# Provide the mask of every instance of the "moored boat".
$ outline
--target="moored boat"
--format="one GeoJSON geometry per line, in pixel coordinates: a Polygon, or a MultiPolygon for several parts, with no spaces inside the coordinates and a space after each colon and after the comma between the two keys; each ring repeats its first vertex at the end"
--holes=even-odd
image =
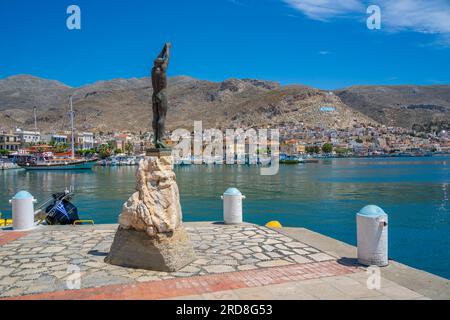
{"type": "Polygon", "coordinates": [[[90,170],[94,166],[98,159],[77,159],[65,158],[59,159],[55,158],[53,159],[48,159],[38,160],[26,162],[18,163],[19,166],[27,170],[90,170]]]}
{"type": "Polygon", "coordinates": [[[0,170],[4,170],[19,169],[20,167],[14,163],[9,161],[5,161],[0,159],[0,170]]]}
{"type": "MultiPolygon", "coordinates": [[[[88,159],[75,157],[74,128],[74,113],[72,99],[72,95],[69,98],[70,107],[71,133],[71,148],[70,152],[59,154],[55,154],[50,151],[45,152],[45,148],[41,146],[31,153],[19,156],[16,164],[27,170],[90,170],[96,163],[98,159],[96,158],[88,159]],[[43,149],[43,152],[38,152],[37,149],[43,149]]],[[[35,119],[35,131],[37,131],[37,125],[35,119]]]]}

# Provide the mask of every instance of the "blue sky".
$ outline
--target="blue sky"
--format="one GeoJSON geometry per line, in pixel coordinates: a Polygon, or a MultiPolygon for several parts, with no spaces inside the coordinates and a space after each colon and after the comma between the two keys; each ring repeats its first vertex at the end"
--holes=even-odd
{"type": "Polygon", "coordinates": [[[197,78],[218,81],[228,78],[254,78],[278,81],[284,84],[297,83],[328,89],[367,84],[450,84],[450,0],[340,0],[138,0],[120,1],[98,0],[2,0],[0,4],[0,78],[18,74],[30,74],[60,81],[73,86],[117,78],[141,77],[148,76],[153,60],[166,40],[173,43],[173,54],[169,75],[189,75],[197,78]],[[366,25],[366,9],[371,3],[381,7],[382,30],[369,30],[366,25]],[[67,6],[75,4],[81,8],[81,30],[68,30],[66,26],[67,6]]]}

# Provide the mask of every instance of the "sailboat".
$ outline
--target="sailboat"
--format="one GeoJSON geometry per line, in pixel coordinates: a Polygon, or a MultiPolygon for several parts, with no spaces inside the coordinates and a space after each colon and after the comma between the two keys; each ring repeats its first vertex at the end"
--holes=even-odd
{"type": "Polygon", "coordinates": [[[91,170],[96,163],[97,159],[87,159],[65,158],[61,158],[50,156],[34,156],[30,158],[25,162],[18,163],[19,166],[27,170],[86,170],[84,169],[91,170]]]}
{"type": "MultiPolygon", "coordinates": [[[[98,160],[97,158],[89,159],[75,157],[74,138],[74,113],[72,100],[72,96],[70,96],[70,109],[71,131],[71,150],[70,155],[66,154],[58,155],[51,152],[45,152],[39,153],[37,152],[31,155],[27,155],[19,157],[17,164],[21,167],[27,170],[91,170],[98,160]]],[[[35,117],[35,129],[37,132],[36,119],[36,114],[35,117]]]]}

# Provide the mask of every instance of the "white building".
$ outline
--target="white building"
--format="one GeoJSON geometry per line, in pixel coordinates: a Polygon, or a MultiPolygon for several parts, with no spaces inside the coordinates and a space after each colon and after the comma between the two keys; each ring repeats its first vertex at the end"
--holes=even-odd
{"type": "Polygon", "coordinates": [[[24,131],[20,129],[16,129],[16,135],[19,137],[22,144],[22,145],[31,144],[36,144],[40,142],[41,142],[41,136],[40,132],[36,131],[24,131]]]}
{"type": "Polygon", "coordinates": [[[66,135],[53,133],[51,134],[46,134],[42,135],[42,141],[46,143],[50,143],[53,142],[57,144],[67,144],[68,142],[68,136],[66,135]]]}
{"type": "Polygon", "coordinates": [[[93,149],[94,147],[94,134],[89,132],[81,132],[76,135],[77,138],[76,142],[79,148],[79,149],[84,150],[93,149]]]}

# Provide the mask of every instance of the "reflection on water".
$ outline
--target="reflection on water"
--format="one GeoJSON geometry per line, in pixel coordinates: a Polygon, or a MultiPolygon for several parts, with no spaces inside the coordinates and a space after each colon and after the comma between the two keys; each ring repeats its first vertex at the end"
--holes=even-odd
{"type": "MultiPolygon", "coordinates": [[[[221,220],[222,210],[221,194],[230,186],[238,187],[248,198],[244,202],[245,220],[260,224],[276,219],[286,226],[306,227],[355,245],[356,239],[355,213],[363,206],[370,203],[380,205],[390,216],[390,256],[406,263],[450,278],[450,238],[448,196],[450,158],[446,157],[430,158],[360,159],[343,159],[323,160],[318,164],[282,166],[277,176],[259,176],[259,168],[244,166],[189,166],[175,168],[181,194],[184,217],[185,221],[206,220],[221,220]]],[[[43,201],[54,192],[60,191],[73,184],[76,189],[75,203],[81,212],[81,218],[93,218],[98,223],[115,223],[122,205],[134,190],[135,185],[134,168],[98,168],[90,172],[46,172],[6,171],[0,173],[0,210],[10,216],[8,200],[19,190],[29,190],[39,201],[43,201]]]]}
{"type": "Polygon", "coordinates": [[[441,206],[439,207],[439,211],[444,211],[445,213],[448,209],[447,210],[448,200],[448,183],[444,183],[442,186],[443,195],[442,200],[441,206]]]}

